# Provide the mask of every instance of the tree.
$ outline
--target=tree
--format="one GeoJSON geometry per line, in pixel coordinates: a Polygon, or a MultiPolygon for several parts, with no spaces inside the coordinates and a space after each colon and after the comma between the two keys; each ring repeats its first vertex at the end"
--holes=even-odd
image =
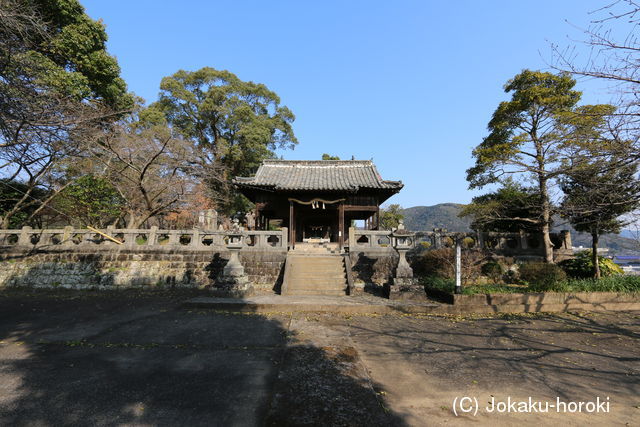
{"type": "Polygon", "coordinates": [[[98,133],[92,146],[92,162],[96,173],[110,183],[117,191],[124,202],[127,228],[138,228],[151,218],[166,214],[177,208],[190,193],[197,183],[183,168],[194,160],[192,145],[169,127],[163,117],[155,111],[138,107],[135,112],[105,131],[98,133]]]}
{"type": "Polygon", "coordinates": [[[322,160],[340,160],[340,157],[338,156],[333,156],[329,154],[325,153],[322,156],[322,160]]]}
{"type": "Polygon", "coordinates": [[[590,233],[592,238],[592,253],[593,275],[598,280],[601,275],[598,254],[599,236],[605,233],[619,233],[622,227],[628,223],[622,220],[622,216],[640,207],[640,182],[636,177],[638,170],[638,164],[621,165],[616,161],[604,163],[599,162],[588,164],[574,170],[561,181],[561,187],[565,195],[562,205],[562,215],[568,219],[577,231],[590,233]]]}
{"type": "Polygon", "coordinates": [[[54,200],[54,206],[55,210],[65,214],[66,218],[72,218],[78,220],[79,225],[89,225],[101,228],[113,223],[122,215],[125,201],[116,189],[105,179],[91,175],[85,175],[74,182],[61,191],[54,200]]]}
{"type": "Polygon", "coordinates": [[[5,83],[16,83],[21,80],[82,100],[99,100],[116,109],[126,109],[132,105],[132,97],[126,92],[126,83],[119,77],[120,69],[115,58],[109,55],[106,50],[107,37],[103,22],[91,20],[77,0],[0,0],[0,75],[5,83]]]}
{"type": "Polygon", "coordinates": [[[552,45],[553,56],[552,65],[557,69],[574,75],[607,80],[614,84],[621,98],[622,106],[622,114],[640,115],[640,100],[639,96],[640,80],[640,42],[637,35],[638,26],[640,22],[640,3],[634,0],[615,0],[592,12],[594,18],[583,32],[585,38],[580,42],[589,49],[589,53],[586,58],[580,55],[575,46],[563,47],[556,44],[552,45]]]}
{"type": "Polygon", "coordinates": [[[70,159],[84,152],[87,133],[104,126],[122,109],[131,105],[131,97],[127,94],[124,80],[120,80],[118,62],[105,51],[106,34],[102,24],[89,18],[76,0],[0,0],[0,175],[10,181],[16,179],[25,184],[24,191],[11,210],[4,215],[2,227],[8,226],[14,215],[36,206],[30,216],[38,214],[73,178],[64,176],[64,163],[70,163],[70,159]],[[43,188],[49,194],[45,200],[35,197],[35,193],[43,188]]]}
{"type": "Polygon", "coordinates": [[[34,203],[24,203],[20,205],[20,209],[15,210],[16,205],[23,198],[26,191],[30,190],[27,185],[19,181],[4,179],[0,179],[0,217],[1,227],[5,229],[12,228],[18,228],[23,225],[27,224],[29,218],[32,218],[33,213],[42,200],[47,197],[47,192],[39,188],[31,189],[31,196],[34,203]]]}
{"type": "Polygon", "coordinates": [[[194,72],[179,71],[173,75],[162,79],[160,100],[151,107],[164,113],[170,125],[181,132],[184,137],[192,142],[198,159],[191,165],[194,173],[206,182],[220,211],[232,212],[237,210],[238,194],[231,186],[231,179],[235,176],[248,175],[255,172],[263,159],[275,157],[273,150],[277,148],[293,148],[297,143],[291,124],[294,120],[294,114],[286,107],[280,105],[280,98],[263,84],[242,81],[232,73],[207,67],[194,72]]]}
{"type": "Polygon", "coordinates": [[[512,232],[523,230],[529,232],[540,232],[541,222],[539,209],[540,203],[538,193],[535,188],[528,188],[507,178],[500,189],[480,196],[474,197],[471,203],[462,208],[459,217],[472,216],[471,228],[477,231],[512,232]]]}
{"type": "MultiPolygon", "coordinates": [[[[508,176],[530,179],[536,183],[536,195],[540,203],[536,208],[539,213],[540,223],[540,230],[543,236],[545,257],[546,262],[553,263],[553,249],[549,233],[551,224],[552,210],[550,188],[559,177],[567,172],[567,160],[575,149],[582,143],[578,136],[579,131],[585,133],[586,124],[580,121],[583,117],[587,121],[591,120],[591,115],[574,114],[581,96],[580,92],[573,90],[576,81],[566,74],[557,75],[545,72],[525,70],[506,83],[505,92],[513,94],[510,100],[500,103],[488,125],[490,134],[472,151],[477,163],[467,171],[467,178],[471,188],[481,188],[488,184],[498,182],[508,176]]],[[[611,111],[606,106],[586,106],[580,108],[591,111],[595,116],[604,110],[611,111]]]]}
{"type": "Polygon", "coordinates": [[[386,230],[390,230],[394,228],[397,228],[400,222],[405,216],[400,212],[402,208],[399,204],[390,204],[387,208],[383,208],[380,213],[380,228],[386,230]]]}
{"type": "Polygon", "coordinates": [[[551,66],[560,71],[588,79],[597,79],[610,83],[610,89],[614,95],[613,103],[617,106],[616,112],[608,117],[608,127],[611,133],[627,149],[617,155],[619,163],[632,163],[640,159],[640,41],[638,37],[638,27],[640,23],[640,3],[635,0],[611,0],[600,8],[589,13],[593,16],[588,26],[582,30],[584,37],[575,44],[564,48],[556,44],[552,44],[551,66]],[[632,141],[632,146],[625,145],[626,141],[632,141]],[[583,53],[581,46],[586,49],[587,53],[583,53]]]}

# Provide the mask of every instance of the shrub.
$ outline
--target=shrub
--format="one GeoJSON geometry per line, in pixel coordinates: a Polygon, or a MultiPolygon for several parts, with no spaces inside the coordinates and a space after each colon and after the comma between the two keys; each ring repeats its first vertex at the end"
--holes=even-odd
{"type": "MultiPolygon", "coordinates": [[[[441,249],[425,250],[413,256],[410,262],[416,276],[421,277],[438,277],[448,279],[455,279],[455,248],[443,248],[441,249]]],[[[462,281],[465,282],[475,281],[481,274],[481,267],[486,258],[484,253],[480,250],[474,249],[464,249],[462,252],[462,281]]]]}
{"type": "Polygon", "coordinates": [[[504,270],[501,264],[495,261],[490,261],[482,265],[481,270],[482,275],[488,277],[491,281],[495,283],[499,283],[502,281],[502,277],[504,273],[504,270]]]}
{"type": "MultiPolygon", "coordinates": [[[[578,252],[574,259],[565,260],[559,263],[559,264],[568,276],[575,278],[588,278],[593,277],[593,273],[592,250],[578,252]]],[[[598,256],[601,276],[605,277],[624,274],[622,268],[616,264],[610,259],[598,256]]]]}
{"type": "Polygon", "coordinates": [[[542,292],[554,290],[560,283],[566,281],[567,276],[563,269],[557,265],[541,262],[532,262],[520,265],[519,270],[520,279],[528,284],[531,290],[542,292]]]}

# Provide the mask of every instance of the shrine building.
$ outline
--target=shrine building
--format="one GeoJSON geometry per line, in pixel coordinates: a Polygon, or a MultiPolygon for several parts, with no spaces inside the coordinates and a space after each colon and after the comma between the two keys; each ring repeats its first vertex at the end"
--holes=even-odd
{"type": "Polygon", "coordinates": [[[280,220],[281,226],[288,227],[289,233],[288,239],[291,247],[295,247],[296,243],[335,242],[342,249],[350,225],[353,220],[364,220],[366,229],[377,230],[379,226],[379,215],[380,205],[403,188],[402,181],[383,180],[372,161],[348,160],[299,161],[293,160],[264,160],[253,177],[235,177],[234,183],[241,193],[255,204],[256,230],[267,230],[271,220],[280,220]]]}

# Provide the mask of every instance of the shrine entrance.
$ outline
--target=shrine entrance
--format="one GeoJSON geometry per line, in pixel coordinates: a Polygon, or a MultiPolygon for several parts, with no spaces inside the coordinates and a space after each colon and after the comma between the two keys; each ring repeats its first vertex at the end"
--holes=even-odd
{"type": "Polygon", "coordinates": [[[306,243],[343,243],[344,232],[344,211],[342,210],[344,199],[330,200],[318,198],[304,200],[289,198],[290,206],[290,234],[291,242],[306,243]]]}

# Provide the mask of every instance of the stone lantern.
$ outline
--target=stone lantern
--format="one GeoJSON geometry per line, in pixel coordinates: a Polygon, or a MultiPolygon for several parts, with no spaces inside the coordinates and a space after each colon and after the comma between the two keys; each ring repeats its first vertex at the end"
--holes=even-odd
{"type": "Polygon", "coordinates": [[[393,284],[389,287],[389,299],[399,299],[403,300],[408,299],[414,300],[418,299],[422,300],[426,299],[426,294],[423,287],[415,282],[413,275],[413,271],[406,258],[406,253],[413,248],[415,238],[415,234],[404,229],[403,223],[400,223],[399,227],[392,232],[393,247],[398,253],[399,257],[393,280],[393,284]]]}
{"type": "Polygon", "coordinates": [[[239,258],[239,253],[243,245],[243,240],[245,236],[244,232],[240,230],[237,219],[234,219],[233,228],[227,233],[228,241],[226,246],[230,253],[229,260],[223,269],[222,275],[220,279],[222,290],[230,296],[239,297],[250,295],[253,291],[253,285],[249,282],[239,258]]]}

